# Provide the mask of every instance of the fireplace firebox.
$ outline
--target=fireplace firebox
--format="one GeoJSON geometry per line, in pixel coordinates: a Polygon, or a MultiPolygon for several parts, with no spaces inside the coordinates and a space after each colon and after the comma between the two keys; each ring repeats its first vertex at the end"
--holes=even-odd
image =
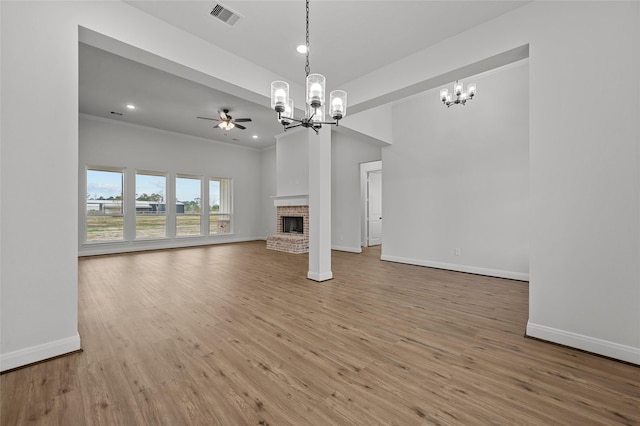
{"type": "Polygon", "coordinates": [[[296,254],[309,253],[309,210],[308,205],[285,205],[287,206],[276,205],[277,209],[276,214],[276,234],[269,235],[267,238],[267,249],[276,250],[296,254]]]}
{"type": "Polygon", "coordinates": [[[303,217],[299,216],[282,216],[282,233],[303,234],[304,232],[303,217]]]}

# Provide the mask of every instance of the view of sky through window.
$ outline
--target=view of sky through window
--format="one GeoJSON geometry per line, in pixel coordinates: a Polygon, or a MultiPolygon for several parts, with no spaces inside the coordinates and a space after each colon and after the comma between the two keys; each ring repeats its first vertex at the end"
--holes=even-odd
{"type": "Polygon", "coordinates": [[[176,179],[176,200],[180,202],[194,201],[197,199],[199,202],[201,199],[201,186],[202,180],[195,178],[188,178],[180,177],[176,179]]]}
{"type": "Polygon", "coordinates": [[[116,172],[96,170],[87,170],[87,199],[107,199],[111,198],[122,197],[123,184],[121,172],[116,172]]]}
{"type": "Polygon", "coordinates": [[[136,199],[137,199],[144,194],[150,195],[155,194],[161,195],[163,201],[166,201],[166,178],[163,176],[143,174],[136,174],[136,199]]]}
{"type": "MultiPolygon", "coordinates": [[[[87,170],[87,199],[105,199],[121,197],[123,188],[122,175],[120,172],[116,172],[96,170],[87,170]]],[[[144,175],[137,174],[136,179],[136,198],[145,193],[149,195],[156,193],[161,194],[166,198],[166,194],[165,181],[163,176],[144,175]]],[[[200,183],[200,179],[180,179],[180,186],[178,196],[176,197],[178,201],[191,201],[201,198],[200,183]]],[[[210,198],[210,205],[219,204],[220,200],[220,187],[216,182],[212,182],[209,192],[210,198]]]]}

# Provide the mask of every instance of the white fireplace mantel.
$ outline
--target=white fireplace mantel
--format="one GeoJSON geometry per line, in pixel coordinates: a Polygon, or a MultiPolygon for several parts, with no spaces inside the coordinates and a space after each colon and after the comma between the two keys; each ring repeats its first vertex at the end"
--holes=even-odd
{"type": "Polygon", "coordinates": [[[301,194],[302,195],[270,196],[274,201],[274,207],[289,206],[309,206],[309,198],[308,194],[301,194]]]}

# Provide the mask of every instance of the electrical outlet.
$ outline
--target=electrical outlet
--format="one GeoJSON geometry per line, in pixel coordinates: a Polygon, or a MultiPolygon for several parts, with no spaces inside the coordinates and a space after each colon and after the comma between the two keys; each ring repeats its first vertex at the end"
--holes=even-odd
{"type": "Polygon", "coordinates": [[[456,256],[460,256],[461,254],[461,249],[459,248],[455,248],[454,253],[456,256]]]}

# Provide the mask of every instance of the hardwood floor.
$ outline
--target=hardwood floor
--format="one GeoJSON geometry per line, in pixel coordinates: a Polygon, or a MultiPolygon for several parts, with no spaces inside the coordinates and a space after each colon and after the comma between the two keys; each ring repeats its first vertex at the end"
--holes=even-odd
{"type": "Polygon", "coordinates": [[[379,261],[380,248],[365,249],[363,254],[332,252],[334,279],[320,284],[306,279],[307,256],[268,251],[263,241],[79,259],[79,329],[85,351],[1,375],[1,426],[30,424],[65,425],[473,425],[477,424],[584,425],[640,424],[640,368],[523,337],[527,318],[527,283],[379,261]]]}

